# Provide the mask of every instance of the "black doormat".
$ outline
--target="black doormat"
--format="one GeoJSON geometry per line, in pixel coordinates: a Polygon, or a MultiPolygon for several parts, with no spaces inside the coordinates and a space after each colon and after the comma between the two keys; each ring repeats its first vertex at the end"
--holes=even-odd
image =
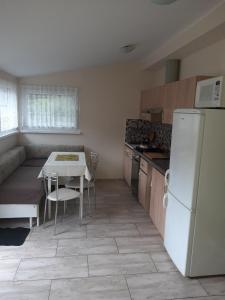
{"type": "Polygon", "coordinates": [[[21,246],[25,241],[31,229],[19,227],[17,228],[0,228],[0,246],[21,246]]]}

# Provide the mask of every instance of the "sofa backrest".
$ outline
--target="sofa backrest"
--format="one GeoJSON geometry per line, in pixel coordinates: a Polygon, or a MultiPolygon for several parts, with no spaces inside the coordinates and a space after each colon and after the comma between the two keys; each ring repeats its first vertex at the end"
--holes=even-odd
{"type": "Polygon", "coordinates": [[[12,174],[14,170],[18,168],[23,162],[25,160],[26,156],[25,150],[23,146],[16,146],[0,156],[0,184],[10,175],[12,174]]]}
{"type": "Polygon", "coordinates": [[[26,156],[28,159],[35,158],[48,158],[52,151],[53,152],[61,151],[64,152],[83,152],[84,150],[84,146],[82,145],[52,145],[38,144],[40,145],[34,144],[27,144],[29,145],[25,145],[26,155],[26,156]]]}

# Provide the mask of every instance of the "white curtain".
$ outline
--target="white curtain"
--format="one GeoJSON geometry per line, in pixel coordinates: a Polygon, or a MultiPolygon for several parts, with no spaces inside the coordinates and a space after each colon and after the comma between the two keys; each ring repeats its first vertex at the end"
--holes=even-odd
{"type": "Polygon", "coordinates": [[[22,113],[21,124],[22,130],[41,131],[57,130],[58,131],[70,131],[77,130],[79,126],[79,106],[77,92],[77,88],[46,86],[23,85],[21,88],[21,93],[22,113]]]}
{"type": "Polygon", "coordinates": [[[11,132],[17,130],[18,126],[18,117],[17,96],[17,87],[15,83],[5,80],[0,79],[0,135],[3,135],[11,132]]]}

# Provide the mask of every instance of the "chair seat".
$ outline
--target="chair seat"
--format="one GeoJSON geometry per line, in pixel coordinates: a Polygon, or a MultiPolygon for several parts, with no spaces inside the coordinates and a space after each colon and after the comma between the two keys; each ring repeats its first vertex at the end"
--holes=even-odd
{"type": "MultiPolygon", "coordinates": [[[[74,190],[67,188],[61,188],[59,189],[58,190],[58,201],[65,201],[74,199],[80,197],[80,193],[74,190]]],[[[57,201],[56,192],[55,190],[48,195],[48,199],[51,201],[57,201]]]]}
{"type": "MultiPolygon", "coordinates": [[[[80,178],[75,178],[65,184],[66,188],[79,189],[80,187],[80,178]]],[[[94,185],[93,181],[91,181],[89,182],[88,180],[84,179],[84,189],[87,189],[89,187],[93,187],[93,183],[94,185]]]]}

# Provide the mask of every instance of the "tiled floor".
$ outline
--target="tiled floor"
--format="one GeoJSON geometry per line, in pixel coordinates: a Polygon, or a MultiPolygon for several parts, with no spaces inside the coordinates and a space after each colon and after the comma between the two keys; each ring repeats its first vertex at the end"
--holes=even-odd
{"type": "MultiPolygon", "coordinates": [[[[0,300],[7,300],[128,300],[172,300],[176,299],[197,300],[225,300],[225,277],[219,277],[195,279],[186,279],[179,274],[164,249],[162,241],[157,231],[144,211],[132,196],[126,185],[121,181],[99,181],[97,185],[97,210],[95,216],[87,218],[83,227],[79,227],[78,216],[73,215],[75,205],[69,205],[69,214],[64,220],[59,222],[56,236],[54,236],[52,222],[48,222],[46,226],[34,227],[23,246],[19,247],[0,247],[0,300]]],[[[9,225],[19,226],[25,221],[10,221],[9,225]]]]}

